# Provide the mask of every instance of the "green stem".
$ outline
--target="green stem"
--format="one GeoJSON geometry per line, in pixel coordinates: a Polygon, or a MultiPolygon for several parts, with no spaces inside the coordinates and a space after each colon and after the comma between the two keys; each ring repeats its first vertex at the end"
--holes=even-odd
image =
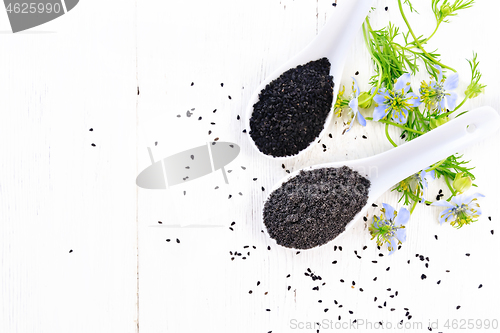
{"type": "Polygon", "coordinates": [[[424,170],[427,172],[434,170],[444,163],[448,158],[446,158],[442,160],[435,164],[431,168],[424,170]]]}
{"type": "Polygon", "coordinates": [[[447,176],[444,176],[445,180],[446,183],[452,194],[447,200],[448,201],[457,194],[456,193],[456,192],[451,185],[449,181],[447,176]]]}
{"type": "MultiPolygon", "coordinates": [[[[398,127],[404,130],[415,133],[421,135],[425,134],[426,133],[407,127],[390,121],[384,120],[380,119],[382,120],[378,120],[378,122],[398,127]]],[[[371,117],[365,117],[365,119],[374,121],[373,120],[373,118],[371,117]]]]}
{"type": "Polygon", "coordinates": [[[391,138],[388,132],[389,123],[388,125],[386,122],[385,127],[385,132],[386,136],[390,142],[394,147],[397,147],[397,145],[391,138]]]}
{"type": "Polygon", "coordinates": [[[367,16],[363,25],[363,34],[365,42],[366,46],[367,44],[368,51],[372,59],[376,64],[378,68],[378,74],[379,72],[377,86],[376,88],[370,97],[371,100],[376,95],[380,88],[382,83],[382,79],[383,71],[382,66],[379,60],[375,58],[375,57],[369,44],[368,35],[365,29],[369,29],[370,32],[374,32],[373,31],[369,22],[369,20],[368,16],[367,16]]]}
{"type": "Polygon", "coordinates": [[[401,0],[398,0],[398,4],[400,12],[405,23],[408,29],[419,49],[431,60],[436,64],[441,66],[442,68],[446,68],[456,73],[457,71],[454,69],[443,64],[436,59],[434,58],[426,52],[422,45],[418,40],[411,27],[405,15],[402,7],[401,0]]]}

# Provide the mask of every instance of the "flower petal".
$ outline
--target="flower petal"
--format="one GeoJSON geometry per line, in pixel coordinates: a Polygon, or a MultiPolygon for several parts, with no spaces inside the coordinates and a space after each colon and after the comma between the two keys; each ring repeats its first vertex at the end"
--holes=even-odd
{"type": "Polygon", "coordinates": [[[399,241],[404,242],[406,241],[406,228],[401,228],[396,231],[396,237],[399,241]]]}
{"type": "Polygon", "coordinates": [[[445,97],[448,109],[450,110],[454,110],[456,106],[456,102],[458,97],[458,95],[456,92],[450,91],[452,92],[447,92],[447,94],[445,97]]]}
{"type": "MultiPolygon", "coordinates": [[[[452,217],[452,207],[441,212],[439,216],[439,223],[442,224],[443,222],[447,222],[446,219],[450,217],[452,217]]],[[[450,222],[454,220],[455,219],[450,219],[449,223],[450,222]]]]}
{"type": "Polygon", "coordinates": [[[406,208],[402,207],[399,211],[397,215],[395,220],[395,224],[396,226],[403,225],[407,223],[410,217],[410,213],[406,208]]]}
{"type": "Polygon", "coordinates": [[[358,111],[358,99],[357,97],[350,100],[352,101],[349,102],[349,106],[353,111],[356,114],[358,111]]]}
{"type": "Polygon", "coordinates": [[[355,97],[358,97],[360,93],[359,87],[355,78],[353,77],[352,76],[353,82],[353,92],[355,93],[355,97]]]}
{"type": "Polygon", "coordinates": [[[435,65],[433,66],[437,69],[438,77],[437,82],[441,82],[443,77],[442,70],[441,66],[437,65],[435,65]]]}
{"type": "Polygon", "coordinates": [[[362,114],[361,114],[358,109],[357,115],[358,121],[362,126],[366,126],[366,121],[362,114]]]}
{"type": "Polygon", "coordinates": [[[458,73],[454,73],[449,76],[446,79],[444,83],[443,88],[447,91],[456,89],[458,86],[459,80],[458,73]]]}
{"type": "Polygon", "coordinates": [[[373,116],[373,120],[376,121],[377,121],[385,117],[388,112],[389,111],[385,111],[388,109],[386,105],[380,104],[374,109],[373,116]]]}
{"type": "Polygon", "coordinates": [[[395,215],[394,212],[395,212],[394,208],[390,205],[386,203],[384,203],[382,204],[385,211],[385,216],[387,220],[393,220],[395,215]]]}
{"type": "Polygon", "coordinates": [[[444,207],[453,208],[457,206],[445,200],[438,200],[440,201],[436,201],[431,204],[433,206],[440,206],[444,207]]]}
{"type": "Polygon", "coordinates": [[[410,81],[411,77],[410,73],[405,73],[398,78],[394,86],[394,91],[399,91],[404,90],[405,93],[407,93],[410,88],[410,81]]]}
{"type": "Polygon", "coordinates": [[[375,95],[373,99],[375,102],[376,103],[380,105],[384,104],[384,103],[386,100],[386,96],[389,96],[385,89],[378,92],[377,95],[375,95]]]}
{"type": "Polygon", "coordinates": [[[422,102],[419,96],[412,92],[406,94],[407,98],[407,102],[410,106],[414,107],[418,107],[422,102]]]}

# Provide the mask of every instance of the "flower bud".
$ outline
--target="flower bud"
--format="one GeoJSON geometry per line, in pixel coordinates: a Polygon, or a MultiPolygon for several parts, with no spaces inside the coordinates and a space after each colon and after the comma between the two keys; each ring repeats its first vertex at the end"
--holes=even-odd
{"type": "Polygon", "coordinates": [[[358,106],[361,108],[365,109],[369,108],[372,104],[372,101],[371,94],[367,92],[362,92],[358,97],[358,106]]]}
{"type": "Polygon", "coordinates": [[[468,176],[464,176],[466,175],[462,172],[463,173],[457,173],[453,182],[453,187],[457,192],[462,193],[466,192],[472,185],[472,179],[468,176]]]}
{"type": "Polygon", "coordinates": [[[446,115],[446,117],[435,118],[431,118],[429,124],[431,129],[433,129],[437,128],[437,127],[442,125],[449,121],[449,119],[446,115]]]}
{"type": "Polygon", "coordinates": [[[442,17],[446,17],[447,16],[452,12],[452,8],[447,4],[446,4],[441,7],[440,12],[442,16],[442,17]]]}

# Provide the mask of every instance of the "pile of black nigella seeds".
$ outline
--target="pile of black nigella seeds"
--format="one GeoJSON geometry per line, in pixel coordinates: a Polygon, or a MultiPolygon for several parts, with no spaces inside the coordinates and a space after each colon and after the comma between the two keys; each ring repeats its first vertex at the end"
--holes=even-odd
{"type": "Polygon", "coordinates": [[[276,240],[278,244],[286,247],[300,249],[307,249],[322,245],[332,240],[345,230],[345,226],[367,203],[370,181],[346,166],[339,168],[324,168],[302,171],[296,176],[290,179],[270,195],[264,206],[263,219],[270,237],[276,240]]]}
{"type": "Polygon", "coordinates": [[[296,67],[286,71],[280,76],[265,87],[259,94],[259,100],[253,107],[253,112],[250,121],[250,134],[258,149],[264,154],[279,157],[296,155],[318,137],[324,127],[326,119],[331,109],[333,98],[333,77],[329,74],[331,65],[327,58],[322,58],[296,67]]]}

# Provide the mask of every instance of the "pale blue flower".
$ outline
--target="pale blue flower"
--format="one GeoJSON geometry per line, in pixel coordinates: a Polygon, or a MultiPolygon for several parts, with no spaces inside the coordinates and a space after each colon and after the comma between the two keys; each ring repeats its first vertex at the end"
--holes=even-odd
{"type": "Polygon", "coordinates": [[[435,170],[426,171],[426,169],[424,169],[408,177],[399,183],[398,190],[409,191],[414,194],[419,198],[419,202],[421,203],[425,202],[425,194],[428,187],[428,182],[435,179],[435,170]]]}
{"type": "Polygon", "coordinates": [[[352,78],[353,80],[352,89],[354,96],[350,101],[348,105],[349,105],[350,110],[352,110],[352,118],[350,121],[349,127],[347,131],[351,129],[354,122],[355,118],[357,118],[359,123],[363,126],[366,126],[366,121],[362,114],[359,111],[359,107],[358,109],[359,104],[358,99],[360,92],[357,82],[354,78],[352,78]]]}
{"type": "Polygon", "coordinates": [[[381,215],[379,216],[374,215],[372,224],[368,227],[372,236],[372,239],[377,238],[377,245],[381,246],[386,242],[391,255],[396,250],[396,246],[406,241],[406,230],[404,225],[408,222],[410,215],[409,211],[403,207],[396,213],[393,207],[383,202],[383,209],[381,209],[381,215]]]}
{"type": "Polygon", "coordinates": [[[420,98],[414,92],[409,92],[410,86],[410,81],[411,77],[409,73],[405,73],[399,78],[397,80],[392,90],[384,88],[381,89],[374,98],[376,105],[373,115],[373,120],[378,121],[390,114],[392,121],[401,124],[407,123],[408,114],[411,108],[418,107],[421,103],[420,98]]]}
{"type": "Polygon", "coordinates": [[[432,81],[428,83],[422,81],[420,89],[421,99],[429,110],[437,110],[438,115],[446,111],[446,109],[453,110],[455,109],[458,96],[456,92],[452,91],[458,87],[459,79],[457,73],[453,73],[444,80],[442,69],[439,65],[435,65],[438,77],[437,81],[432,81]]]}
{"type": "Polygon", "coordinates": [[[465,225],[475,222],[482,212],[476,200],[480,197],[484,197],[484,195],[477,193],[472,194],[463,194],[452,197],[451,202],[443,200],[435,202],[431,205],[447,207],[448,208],[440,213],[439,218],[440,225],[444,222],[450,222],[451,225],[457,228],[460,228],[465,225]]]}

